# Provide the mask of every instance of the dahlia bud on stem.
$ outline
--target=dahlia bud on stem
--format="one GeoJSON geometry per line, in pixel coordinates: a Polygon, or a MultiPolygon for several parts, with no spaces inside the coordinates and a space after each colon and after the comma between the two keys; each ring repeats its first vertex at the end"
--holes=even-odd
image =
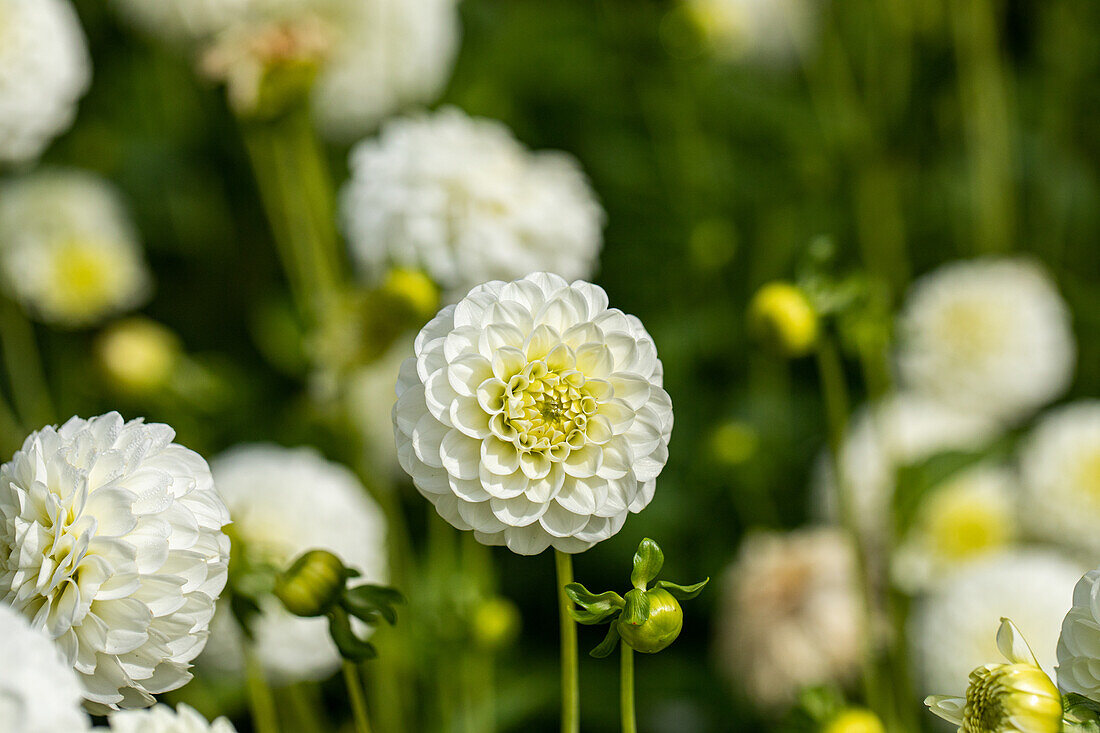
{"type": "Polygon", "coordinates": [[[631,577],[632,589],[623,596],[613,591],[594,594],[577,582],[565,586],[566,595],[575,605],[569,612],[578,623],[589,625],[609,623],[608,633],[603,642],[590,652],[592,657],[602,658],[611,654],[620,640],[623,641],[621,707],[624,731],[635,731],[633,676],[634,672],[633,652],[656,653],[668,647],[680,634],[683,624],[683,614],[679,601],[695,598],[710,579],[684,587],[664,580],[658,581],[650,588],[663,566],[664,556],[659,544],[646,537],[640,544],[634,557],[631,577]]]}

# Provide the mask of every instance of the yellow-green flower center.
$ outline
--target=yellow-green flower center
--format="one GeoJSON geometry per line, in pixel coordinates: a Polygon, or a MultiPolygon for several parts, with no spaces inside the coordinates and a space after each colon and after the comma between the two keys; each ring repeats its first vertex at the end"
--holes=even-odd
{"type": "Polygon", "coordinates": [[[587,389],[585,376],[576,370],[553,371],[542,361],[534,361],[510,379],[505,390],[504,411],[498,415],[503,434],[509,438],[524,452],[546,452],[553,458],[563,458],[572,449],[579,449],[586,444],[586,430],[589,418],[597,412],[597,402],[587,389]]]}

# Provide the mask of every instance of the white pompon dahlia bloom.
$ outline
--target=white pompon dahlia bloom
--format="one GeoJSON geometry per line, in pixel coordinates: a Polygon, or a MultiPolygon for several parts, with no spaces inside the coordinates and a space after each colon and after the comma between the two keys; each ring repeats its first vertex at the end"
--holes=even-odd
{"type": "Polygon", "coordinates": [[[997,628],[1001,616],[1011,618],[1028,640],[1043,670],[1053,678],[1059,627],[1071,605],[1074,587],[1084,570],[1080,564],[1052,551],[1016,548],[974,561],[942,577],[930,593],[918,601],[910,617],[908,638],[919,684],[917,690],[921,697],[945,691],[966,689],[971,670],[1000,658],[995,637],[989,630],[997,628]]]}
{"type": "MultiPolygon", "coordinates": [[[[312,448],[286,448],[274,445],[258,444],[235,447],[212,462],[214,476],[233,519],[233,531],[243,550],[256,559],[284,565],[306,550],[325,549],[337,555],[348,567],[361,571],[365,582],[384,583],[388,576],[385,517],[379,507],[349,468],[326,460],[312,448]]],[[[295,618],[274,601],[264,606],[255,626],[257,656],[271,677],[280,682],[326,677],[338,668],[340,659],[323,618],[295,618]]],[[[200,662],[220,671],[235,671],[241,667],[241,636],[227,608],[220,608],[212,629],[212,642],[200,662]]]]}
{"type": "Polygon", "coordinates": [[[198,454],[173,442],[175,432],[167,425],[125,420],[116,412],[86,420],[74,417],[59,428],[48,427],[31,434],[9,462],[0,467],[0,598],[53,638],[67,660],[80,675],[89,709],[95,711],[153,705],[153,695],[180,687],[190,679],[189,664],[205,645],[214,603],[226,583],[229,541],[222,529],[230,517],[214,486],[207,464],[198,454]]]}
{"type": "Polygon", "coordinates": [[[75,116],[77,101],[87,89],[91,78],[90,61],[83,33],[71,4],[66,0],[0,0],[0,163],[23,163],[38,157],[51,140],[70,126],[75,116]]]}
{"type": "Polygon", "coordinates": [[[551,546],[563,552],[578,553],[618,532],[629,513],[641,511],[653,498],[657,477],[666,462],[673,421],[672,401],[662,387],[663,369],[652,339],[637,318],[609,308],[604,290],[581,280],[570,284],[556,275],[536,273],[510,283],[495,281],[476,287],[458,305],[445,307],[417,336],[414,355],[401,367],[393,416],[400,461],[418,489],[447,521],[462,530],[473,530],[480,543],[505,546],[519,554],[536,554],[551,546]]]}
{"type": "Polygon", "coordinates": [[[81,170],[42,170],[0,185],[0,280],[9,294],[46,322],[72,327],[90,324],[140,304],[150,291],[151,279],[138,238],[118,193],[106,180],[81,170]]]}
{"type": "Polygon", "coordinates": [[[61,657],[60,652],[47,636],[29,625],[27,620],[4,605],[0,606],[0,729],[6,733],[78,733],[90,728],[90,720],[81,708],[82,688],[75,672],[61,657]]]}
{"type": "Polygon", "coordinates": [[[904,386],[941,400],[959,410],[982,412],[1007,421],[1019,420],[1061,395],[1069,387],[1075,366],[1076,348],[1071,328],[1069,311],[1048,274],[1038,265],[1027,260],[983,259],[950,263],[916,281],[899,318],[899,368],[904,386]]]}
{"type": "Polygon", "coordinates": [[[1100,569],[1095,569],[1086,573],[1078,582],[1073,591],[1072,607],[1063,622],[1057,649],[1058,666],[1057,671],[1058,686],[1065,692],[1080,694],[1095,701],[1100,695],[1100,569]]]}
{"type": "Polygon", "coordinates": [[[110,716],[110,733],[237,733],[235,728],[224,716],[210,723],[197,711],[185,704],[180,704],[175,711],[165,705],[157,705],[147,710],[118,712],[110,716]]]}
{"type": "Polygon", "coordinates": [[[1022,446],[1019,458],[1023,489],[1023,517],[1028,529],[1043,540],[1062,545],[1094,555],[1100,551],[1100,538],[1096,529],[1100,523],[1100,400],[1085,400],[1061,407],[1042,417],[1022,446]]]}
{"type": "Polygon", "coordinates": [[[512,280],[537,271],[550,271],[569,279],[591,277],[602,241],[603,211],[576,160],[563,152],[529,152],[502,123],[472,117],[453,107],[435,113],[388,121],[377,139],[364,140],[350,154],[351,177],[341,194],[342,217],[354,259],[368,277],[380,278],[388,264],[424,270],[443,288],[452,303],[477,284],[495,279],[512,280]]]}

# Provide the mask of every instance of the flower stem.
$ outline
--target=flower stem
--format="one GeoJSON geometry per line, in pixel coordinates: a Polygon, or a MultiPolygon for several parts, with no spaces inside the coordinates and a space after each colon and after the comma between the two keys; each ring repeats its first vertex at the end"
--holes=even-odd
{"type": "Polygon", "coordinates": [[[634,651],[626,642],[621,642],[621,668],[620,691],[620,703],[622,723],[621,728],[624,733],[636,733],[637,729],[636,724],[634,678],[634,651]]]}
{"type": "Polygon", "coordinates": [[[0,302],[0,345],[10,380],[15,406],[24,426],[33,426],[37,428],[50,423],[53,419],[53,408],[33,327],[14,303],[5,299],[0,302]]]}
{"type": "Polygon", "coordinates": [[[273,693],[267,681],[260,663],[255,654],[249,647],[245,649],[246,681],[247,693],[253,728],[256,733],[279,733],[278,714],[273,693]]]}
{"type": "Polygon", "coordinates": [[[345,660],[342,665],[343,673],[354,717],[356,733],[371,733],[371,730],[363,688],[358,669],[354,663],[345,660]]]}
{"type": "Polygon", "coordinates": [[[565,592],[565,586],[573,581],[572,556],[555,549],[555,559],[557,575],[557,587],[561,632],[561,672],[562,704],[561,727],[562,733],[579,733],[579,669],[577,631],[575,622],[570,614],[571,602],[565,592]]]}

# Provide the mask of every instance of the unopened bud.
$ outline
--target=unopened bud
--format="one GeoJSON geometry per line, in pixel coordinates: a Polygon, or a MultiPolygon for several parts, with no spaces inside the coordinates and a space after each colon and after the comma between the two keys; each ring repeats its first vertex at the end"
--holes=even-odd
{"type": "Polygon", "coordinates": [[[176,335],[165,326],[144,317],[132,317],[114,323],[101,334],[96,344],[96,352],[100,366],[108,380],[123,391],[144,394],[152,393],[165,386],[172,377],[181,355],[181,345],[176,335]]]}
{"type": "Polygon", "coordinates": [[[667,590],[656,588],[645,592],[649,602],[649,615],[642,625],[633,625],[620,620],[618,624],[618,630],[623,642],[638,652],[647,653],[656,653],[668,647],[680,634],[683,624],[683,614],[680,604],[667,590]]]}
{"type": "Polygon", "coordinates": [[[498,649],[511,643],[517,635],[520,627],[520,613],[515,604],[506,598],[493,597],[478,604],[472,619],[473,635],[477,644],[484,649],[498,649]]]}
{"type": "Polygon", "coordinates": [[[772,282],[759,289],[750,303],[748,314],[748,325],[753,336],[785,356],[792,357],[804,356],[814,348],[818,335],[818,317],[814,308],[802,290],[789,283],[781,282],[772,282]]]}
{"type": "Polygon", "coordinates": [[[861,708],[849,708],[842,711],[834,718],[828,724],[824,729],[824,733],[885,733],[884,727],[880,719],[872,711],[861,708]]]}
{"type": "Polygon", "coordinates": [[[348,572],[339,558],[330,552],[322,550],[312,550],[301,555],[277,578],[274,593],[291,614],[304,617],[322,616],[332,610],[342,596],[348,576],[348,572]]]}
{"type": "Polygon", "coordinates": [[[422,271],[410,269],[398,268],[389,271],[382,285],[382,291],[388,296],[405,304],[418,320],[428,319],[435,315],[438,309],[440,297],[439,290],[433,281],[422,271]]]}

